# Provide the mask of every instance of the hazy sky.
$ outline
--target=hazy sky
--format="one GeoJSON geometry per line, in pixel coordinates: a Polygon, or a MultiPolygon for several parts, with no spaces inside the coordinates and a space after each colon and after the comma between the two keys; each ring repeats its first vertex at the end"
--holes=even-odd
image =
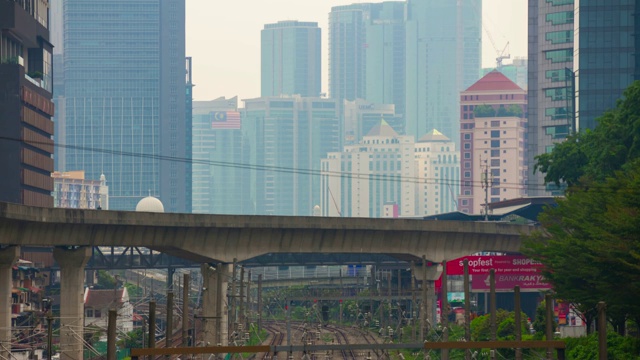
{"type": "MultiPolygon", "coordinates": [[[[322,30],[322,91],[326,93],[328,88],[327,74],[328,70],[327,50],[328,36],[327,25],[329,12],[332,6],[374,1],[331,0],[239,0],[227,1],[187,0],[186,46],[187,56],[193,56],[194,100],[209,100],[222,96],[230,97],[238,95],[241,100],[260,96],[260,32],[265,23],[272,23],[282,20],[316,21],[322,30]]],[[[495,66],[496,51],[487,35],[488,30],[500,51],[509,41],[511,57],[527,55],[527,2],[523,0],[483,0],[483,67],[495,66]]]]}

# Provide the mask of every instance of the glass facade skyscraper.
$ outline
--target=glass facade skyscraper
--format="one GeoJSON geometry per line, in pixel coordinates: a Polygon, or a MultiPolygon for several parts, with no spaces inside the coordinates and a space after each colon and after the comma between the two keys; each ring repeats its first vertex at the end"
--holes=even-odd
{"type": "Polygon", "coordinates": [[[261,33],[261,97],[288,95],[299,95],[305,97],[313,97],[320,96],[321,88],[321,31],[316,22],[281,21],[274,24],[266,24],[261,33]]]}
{"type": "Polygon", "coordinates": [[[406,40],[406,132],[419,138],[433,128],[437,129],[450,139],[459,142],[459,93],[477,80],[481,66],[481,34],[482,0],[443,1],[439,0],[407,0],[406,40]]]}
{"type": "Polygon", "coordinates": [[[543,174],[532,172],[536,161],[535,156],[551,151],[556,143],[564,141],[572,132],[593,129],[597,124],[596,119],[608,110],[615,108],[617,100],[621,98],[625,89],[634,81],[640,79],[640,60],[636,54],[640,48],[640,27],[638,2],[629,0],[529,0],[529,33],[535,36],[529,36],[529,145],[528,152],[529,170],[529,195],[563,194],[563,189],[552,184],[544,185],[543,174]]]}
{"type": "Polygon", "coordinates": [[[311,216],[315,205],[320,205],[320,161],[326,154],[340,149],[340,128],[335,100],[319,98],[303,98],[297,97],[267,97],[245,100],[245,108],[242,114],[242,128],[250,147],[248,163],[257,167],[251,174],[251,195],[255,200],[255,213],[259,215],[278,215],[311,216]]]}
{"type": "Polygon", "coordinates": [[[636,80],[640,80],[640,2],[631,0],[575,0],[575,49],[574,53],[576,124],[578,130],[593,129],[597,124],[596,119],[606,111],[615,108],[617,100],[621,98],[625,89],[636,80]]]}
{"type": "Polygon", "coordinates": [[[555,143],[562,142],[573,130],[573,67],[574,39],[573,35],[574,21],[574,0],[529,0],[529,20],[528,67],[528,147],[527,151],[528,177],[527,193],[531,196],[540,196],[552,194],[559,195],[563,192],[554,185],[544,186],[544,175],[539,172],[534,173],[535,156],[552,150],[555,143]]]}
{"type": "Polygon", "coordinates": [[[191,119],[185,119],[185,7],[184,0],[139,0],[123,2],[100,0],[65,0],[64,5],[64,79],[65,111],[64,128],[57,140],[67,147],[63,171],[84,169],[88,178],[97,178],[104,173],[109,180],[111,209],[132,210],[140,199],[149,195],[159,196],[168,212],[188,212],[192,207],[184,193],[190,193],[189,162],[174,159],[190,159],[188,130],[191,119]]]}
{"type": "Polygon", "coordinates": [[[237,97],[229,99],[222,97],[211,101],[194,101],[193,106],[193,207],[192,213],[217,214],[253,214],[253,200],[250,196],[250,171],[244,165],[248,164],[248,145],[243,136],[237,106],[237,97]],[[237,121],[233,124],[229,123],[230,117],[238,115],[237,121]],[[225,118],[228,125],[214,120],[225,118]]]}
{"type": "Polygon", "coordinates": [[[343,100],[365,99],[378,104],[394,104],[397,115],[402,116],[404,112],[405,70],[405,52],[404,2],[383,2],[381,3],[367,3],[333,7],[329,15],[329,90],[331,98],[338,100],[341,108],[343,100]]]}

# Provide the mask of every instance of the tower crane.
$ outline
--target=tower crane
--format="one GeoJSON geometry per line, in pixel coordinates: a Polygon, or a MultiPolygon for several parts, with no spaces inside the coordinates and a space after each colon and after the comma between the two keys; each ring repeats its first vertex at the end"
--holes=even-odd
{"type": "Polygon", "coordinates": [[[510,57],[509,44],[508,40],[504,48],[503,48],[501,52],[496,45],[494,40],[491,34],[484,24],[484,20],[483,22],[483,28],[485,31],[497,55],[496,60],[496,68],[499,69],[502,67],[502,60],[511,58],[510,57]]]}

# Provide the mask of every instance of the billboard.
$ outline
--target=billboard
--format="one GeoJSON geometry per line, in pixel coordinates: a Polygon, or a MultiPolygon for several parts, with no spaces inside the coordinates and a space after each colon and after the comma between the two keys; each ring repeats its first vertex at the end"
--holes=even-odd
{"type": "Polygon", "coordinates": [[[447,275],[464,275],[463,259],[469,259],[469,275],[484,274],[489,274],[489,270],[493,268],[496,274],[512,274],[516,273],[521,274],[534,273],[538,273],[543,266],[541,263],[521,255],[495,255],[491,256],[466,256],[447,262],[447,275]]]}
{"type": "MultiPolygon", "coordinates": [[[[541,274],[531,273],[496,273],[495,277],[496,291],[512,291],[516,285],[520,287],[522,291],[533,291],[549,289],[552,287],[546,281],[541,274]]],[[[486,274],[481,274],[473,275],[471,281],[471,287],[474,292],[484,292],[490,290],[490,276],[487,272],[486,274]]]]}
{"type": "Polygon", "coordinates": [[[471,276],[471,288],[473,292],[484,292],[490,290],[489,274],[490,268],[495,270],[496,291],[512,291],[517,284],[524,291],[534,291],[551,289],[551,285],[544,279],[540,272],[543,266],[541,263],[521,255],[494,255],[490,256],[466,256],[447,262],[447,275],[464,275],[464,269],[463,260],[469,259],[469,273],[471,276]]]}

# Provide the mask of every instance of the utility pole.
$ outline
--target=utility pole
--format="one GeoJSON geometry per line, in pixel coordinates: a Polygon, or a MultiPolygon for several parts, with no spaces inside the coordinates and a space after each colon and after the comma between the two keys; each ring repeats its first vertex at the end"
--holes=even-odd
{"type": "Polygon", "coordinates": [[[48,310],[46,319],[47,321],[47,359],[50,360],[52,359],[53,343],[53,334],[52,321],[53,319],[51,310],[48,310]]]}
{"type": "Polygon", "coordinates": [[[489,206],[488,203],[489,203],[488,198],[490,185],[489,172],[489,167],[487,161],[487,160],[482,161],[482,158],[480,158],[481,164],[484,163],[484,165],[481,165],[482,169],[482,189],[483,187],[485,193],[484,212],[484,221],[488,221],[489,206]]]}
{"type": "Polygon", "coordinates": [[[262,329],[262,278],[263,274],[259,274],[258,277],[258,284],[257,301],[258,321],[258,331],[260,332],[262,329]]]}
{"type": "Polygon", "coordinates": [[[182,318],[182,346],[187,348],[188,344],[188,340],[189,318],[190,318],[189,313],[189,301],[190,279],[190,275],[185,273],[183,276],[184,280],[182,285],[183,293],[182,299],[183,303],[182,318]]]}

